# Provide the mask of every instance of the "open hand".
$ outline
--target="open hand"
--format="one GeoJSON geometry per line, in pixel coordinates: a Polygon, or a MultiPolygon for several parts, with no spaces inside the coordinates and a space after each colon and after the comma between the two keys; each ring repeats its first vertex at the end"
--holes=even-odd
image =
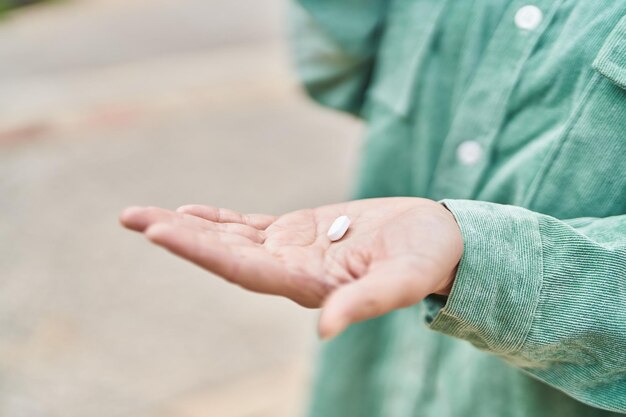
{"type": "Polygon", "coordinates": [[[334,337],[352,323],[375,317],[394,310],[415,304],[430,294],[449,294],[463,249],[462,237],[452,214],[438,203],[425,199],[399,197],[361,200],[296,211],[280,216],[253,214],[244,215],[230,210],[198,205],[182,206],[176,212],[154,207],[130,207],[123,211],[119,219],[125,227],[145,234],[152,242],[250,291],[285,296],[306,307],[323,307],[319,325],[320,335],[324,338],[334,337]],[[333,221],[341,215],[347,215],[353,223],[341,241],[330,242],[326,234],[333,221]]]}

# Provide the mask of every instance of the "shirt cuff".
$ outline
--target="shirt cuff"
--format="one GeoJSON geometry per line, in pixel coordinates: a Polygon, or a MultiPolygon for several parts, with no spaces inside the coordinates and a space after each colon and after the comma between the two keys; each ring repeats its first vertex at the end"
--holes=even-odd
{"type": "Polygon", "coordinates": [[[464,243],[464,251],[451,292],[444,307],[440,308],[434,317],[426,317],[426,323],[431,329],[455,337],[467,340],[481,349],[503,354],[519,350],[530,330],[534,314],[538,304],[543,272],[542,248],[538,220],[532,212],[518,207],[468,200],[443,200],[442,202],[453,214],[460,228],[464,243]]]}

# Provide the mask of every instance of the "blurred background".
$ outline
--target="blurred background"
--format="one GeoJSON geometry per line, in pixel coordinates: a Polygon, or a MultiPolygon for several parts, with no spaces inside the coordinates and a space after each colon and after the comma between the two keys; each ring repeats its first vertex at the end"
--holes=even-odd
{"type": "Polygon", "coordinates": [[[301,95],[289,64],[284,21],[286,4],[281,0],[63,0],[25,5],[28,1],[0,0],[0,417],[132,417],[283,417],[303,414],[316,343],[315,324],[317,314],[282,299],[250,294],[170,255],[117,225],[118,212],[127,205],[156,205],[173,208],[185,203],[206,203],[248,212],[278,213],[347,199],[357,156],[359,125],[353,120],[314,106],[301,95]]]}

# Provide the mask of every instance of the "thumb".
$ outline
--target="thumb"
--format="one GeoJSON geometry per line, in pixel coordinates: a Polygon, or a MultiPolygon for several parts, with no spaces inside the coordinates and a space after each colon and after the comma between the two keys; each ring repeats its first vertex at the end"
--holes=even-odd
{"type": "Polygon", "coordinates": [[[434,279],[430,277],[424,277],[415,262],[404,262],[395,260],[373,265],[366,275],[362,276],[356,281],[340,287],[329,296],[323,306],[320,318],[318,331],[322,339],[330,339],[341,333],[351,324],[373,318],[397,309],[407,307],[415,304],[431,293],[432,285],[427,285],[434,279]]]}

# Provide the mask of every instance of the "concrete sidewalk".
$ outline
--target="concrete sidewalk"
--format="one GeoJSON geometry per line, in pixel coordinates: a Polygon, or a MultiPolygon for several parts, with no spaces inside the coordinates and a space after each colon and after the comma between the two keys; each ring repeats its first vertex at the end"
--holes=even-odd
{"type": "Polygon", "coordinates": [[[0,25],[0,129],[7,139],[0,141],[0,416],[282,417],[297,416],[305,396],[315,338],[315,312],[304,310],[286,300],[247,293],[146,243],[142,237],[123,230],[117,224],[118,211],[128,204],[151,204],[171,207],[190,202],[207,203],[247,211],[275,213],[346,199],[355,165],[359,126],[352,120],[317,108],[301,97],[295,87],[279,30],[280,2],[269,0],[248,3],[245,11],[238,2],[195,0],[94,0],[62,3],[25,10],[0,25]],[[167,42],[156,35],[167,32],[167,42]]]}
{"type": "Polygon", "coordinates": [[[187,0],[180,2],[169,0],[76,0],[41,5],[16,11],[0,22],[0,92],[0,142],[12,135],[21,133],[40,134],[62,125],[83,124],[87,118],[109,119],[118,118],[147,106],[173,107],[179,105],[202,105],[195,102],[220,93],[219,100],[231,100],[229,94],[241,92],[215,90],[222,84],[240,82],[242,91],[248,83],[253,88],[263,84],[260,80],[272,79],[274,89],[285,79],[290,79],[289,63],[285,55],[283,39],[283,3],[275,0],[258,0],[243,7],[241,3],[224,0],[187,0]],[[226,67],[219,64],[224,58],[230,63],[226,67]],[[251,63],[255,71],[242,66],[251,63]]]}

